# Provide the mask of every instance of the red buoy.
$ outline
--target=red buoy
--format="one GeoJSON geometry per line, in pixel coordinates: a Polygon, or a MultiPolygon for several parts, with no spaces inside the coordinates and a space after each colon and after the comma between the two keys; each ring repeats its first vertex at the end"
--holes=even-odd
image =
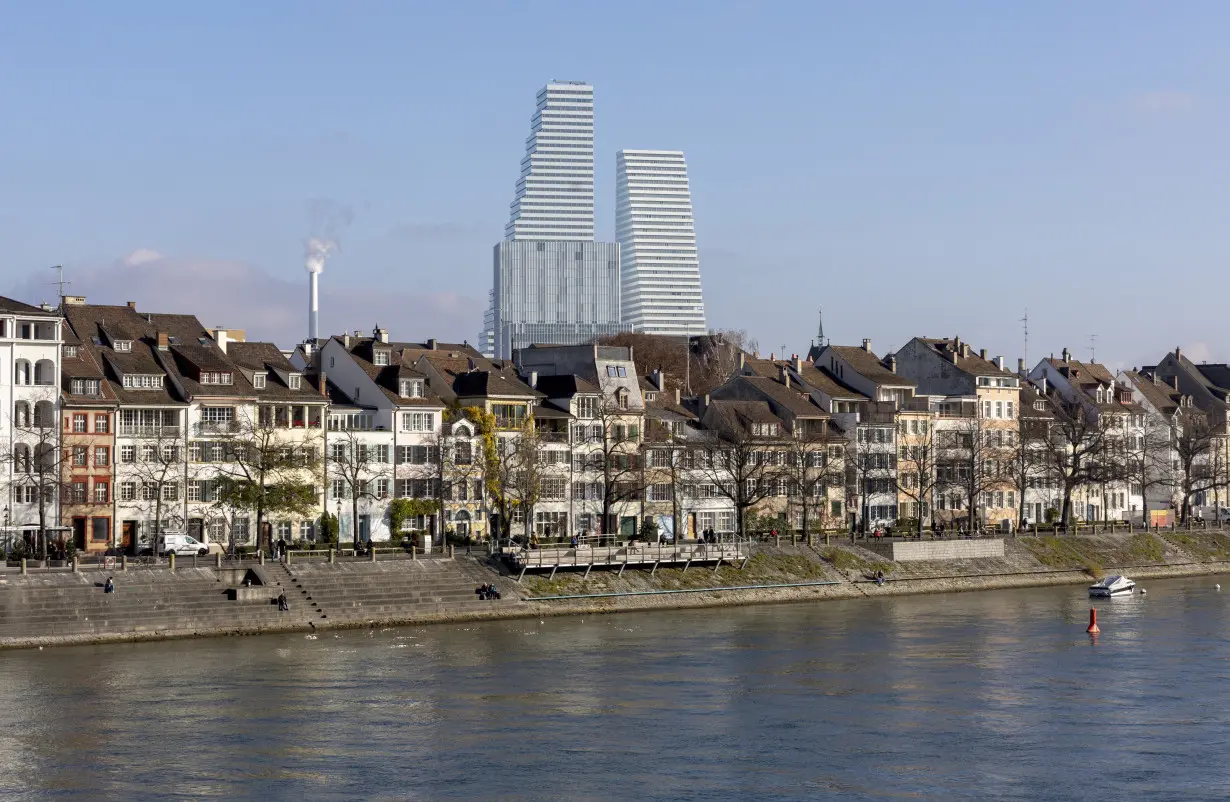
{"type": "Polygon", "coordinates": [[[1092,634],[1096,634],[1100,632],[1097,622],[1097,617],[1096,608],[1090,608],[1089,624],[1086,632],[1092,634]]]}

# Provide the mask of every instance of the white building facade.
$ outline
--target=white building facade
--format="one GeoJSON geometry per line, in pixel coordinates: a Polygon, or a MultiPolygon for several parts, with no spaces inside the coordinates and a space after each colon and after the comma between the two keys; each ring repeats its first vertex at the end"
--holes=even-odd
{"type": "Polygon", "coordinates": [[[707,333],[691,198],[685,158],[681,151],[642,150],[622,150],[617,155],[617,196],[616,229],[621,255],[621,284],[622,320],[641,332],[666,335],[701,335],[707,333]]]}
{"type": "Polygon", "coordinates": [[[515,240],[592,240],[594,236],[594,108],[593,87],[583,82],[551,82],[539,91],[519,177],[504,237],[515,240]]]}

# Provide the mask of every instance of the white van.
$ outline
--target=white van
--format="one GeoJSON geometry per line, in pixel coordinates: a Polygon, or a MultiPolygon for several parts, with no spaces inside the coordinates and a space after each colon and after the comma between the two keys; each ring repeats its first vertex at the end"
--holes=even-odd
{"type": "Polygon", "coordinates": [[[157,541],[156,553],[161,556],[166,556],[174,552],[177,556],[192,555],[206,555],[209,550],[207,545],[186,534],[161,534],[157,541]]]}

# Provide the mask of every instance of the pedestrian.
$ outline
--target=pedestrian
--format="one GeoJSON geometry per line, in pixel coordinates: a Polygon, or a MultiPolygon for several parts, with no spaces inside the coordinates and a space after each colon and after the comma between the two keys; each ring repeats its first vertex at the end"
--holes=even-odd
{"type": "Polygon", "coordinates": [[[104,585],[104,593],[115,593],[115,586],[112,577],[108,576],[104,585]]]}
{"type": "Polygon", "coordinates": [[[279,594],[277,601],[279,611],[289,611],[289,604],[284,589],[279,594]]]}

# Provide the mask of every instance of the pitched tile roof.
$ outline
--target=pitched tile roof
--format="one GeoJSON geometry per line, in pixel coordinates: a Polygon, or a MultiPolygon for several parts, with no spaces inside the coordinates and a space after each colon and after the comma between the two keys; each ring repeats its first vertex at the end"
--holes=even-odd
{"type": "Polygon", "coordinates": [[[947,361],[952,362],[952,351],[957,350],[955,366],[959,369],[971,375],[1004,376],[1015,376],[1009,370],[999,368],[994,362],[984,358],[965,343],[961,343],[959,349],[955,340],[942,338],[920,338],[918,340],[928,346],[947,361]]]}
{"type": "Polygon", "coordinates": [[[916,381],[900,375],[891,370],[872,352],[858,346],[834,346],[830,345],[829,348],[848,363],[862,376],[878,385],[913,387],[918,386],[916,381]]]}

